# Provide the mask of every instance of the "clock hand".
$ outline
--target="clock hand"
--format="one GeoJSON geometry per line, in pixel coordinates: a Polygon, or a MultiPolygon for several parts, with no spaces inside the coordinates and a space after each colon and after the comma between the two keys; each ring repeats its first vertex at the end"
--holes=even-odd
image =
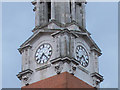
{"type": "Polygon", "coordinates": [[[80,58],[81,60],[83,58],[83,54],[80,58]]]}
{"type": "Polygon", "coordinates": [[[40,58],[41,60],[44,54],[45,53],[43,53],[40,58]]]}
{"type": "Polygon", "coordinates": [[[44,55],[48,60],[48,58],[44,53],[44,55]]]}

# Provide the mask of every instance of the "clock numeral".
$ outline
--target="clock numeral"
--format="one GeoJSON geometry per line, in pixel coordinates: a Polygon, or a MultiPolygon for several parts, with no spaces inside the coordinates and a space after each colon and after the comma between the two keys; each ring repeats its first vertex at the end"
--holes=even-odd
{"type": "Polygon", "coordinates": [[[42,61],[38,60],[37,62],[40,63],[42,61]]]}
{"type": "Polygon", "coordinates": [[[40,58],[35,59],[38,61],[39,59],[40,58]]]}
{"type": "Polygon", "coordinates": [[[78,51],[75,52],[78,54],[78,51]]]}
{"type": "Polygon", "coordinates": [[[52,52],[52,50],[49,50],[49,52],[52,52]]]}
{"type": "Polygon", "coordinates": [[[44,47],[46,48],[47,46],[45,43],[44,47]]]}

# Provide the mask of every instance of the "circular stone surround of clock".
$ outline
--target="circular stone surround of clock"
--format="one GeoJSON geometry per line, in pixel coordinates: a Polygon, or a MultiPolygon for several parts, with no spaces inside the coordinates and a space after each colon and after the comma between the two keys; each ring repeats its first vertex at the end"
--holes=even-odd
{"type": "Polygon", "coordinates": [[[38,64],[42,64],[47,62],[50,58],[52,54],[52,48],[50,44],[46,43],[43,43],[45,44],[40,45],[35,54],[35,59],[38,64]]]}
{"type": "Polygon", "coordinates": [[[76,47],[76,58],[80,63],[83,67],[87,67],[89,63],[89,59],[88,54],[86,50],[83,46],[79,45],[76,47]]]}

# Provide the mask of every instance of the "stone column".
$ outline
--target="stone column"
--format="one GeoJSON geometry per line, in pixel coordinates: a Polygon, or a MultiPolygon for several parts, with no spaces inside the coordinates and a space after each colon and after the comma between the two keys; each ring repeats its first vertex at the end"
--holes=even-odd
{"type": "MultiPolygon", "coordinates": [[[[63,24],[70,23],[71,20],[70,15],[70,4],[69,0],[66,1],[68,2],[55,2],[54,5],[55,12],[54,10],[55,14],[54,16],[54,14],[52,15],[56,18],[54,19],[58,21],[58,22],[63,24]]],[[[52,7],[53,7],[53,6],[52,5],[52,7]]],[[[53,11],[52,10],[52,12],[53,12],[53,11]]]]}
{"type": "Polygon", "coordinates": [[[59,22],[63,24],[65,24],[65,13],[66,15],[65,10],[65,3],[67,2],[60,2],[59,5],[59,11],[58,11],[60,18],[59,17],[60,21],[59,22]]]}
{"type": "Polygon", "coordinates": [[[28,56],[28,69],[30,69],[30,65],[31,61],[30,63],[31,51],[31,47],[28,47],[28,53],[27,51],[28,55],[27,58],[28,56]]]}
{"type": "Polygon", "coordinates": [[[25,59],[25,52],[26,51],[22,50],[22,71],[26,70],[24,69],[25,59]]]}
{"type": "Polygon", "coordinates": [[[99,67],[98,62],[98,56],[96,52],[95,57],[95,61],[94,62],[95,68],[95,72],[99,73],[99,69],[97,68],[99,67]]]}
{"type": "Polygon", "coordinates": [[[75,45],[75,37],[71,35],[70,38],[70,54],[71,58],[75,57],[75,51],[74,53],[75,45]]]}
{"type": "Polygon", "coordinates": [[[76,21],[80,26],[84,26],[82,25],[83,15],[82,17],[83,12],[82,7],[82,3],[81,5],[78,1],[76,4],[76,21]]]}
{"type": "Polygon", "coordinates": [[[40,22],[40,26],[43,26],[48,23],[48,11],[47,2],[38,2],[40,3],[39,10],[40,16],[39,14],[40,22]]]}
{"type": "Polygon", "coordinates": [[[83,10],[82,8],[83,12],[83,17],[82,15],[83,23],[82,21],[83,25],[83,28],[86,28],[86,16],[85,7],[85,3],[83,3],[82,6],[83,10]]]}
{"type": "Polygon", "coordinates": [[[98,67],[98,55],[93,49],[91,52],[92,56],[91,61],[92,59],[93,67],[93,73],[96,72],[98,73],[99,72],[98,67]]]}
{"type": "Polygon", "coordinates": [[[61,48],[60,53],[61,51],[61,57],[65,57],[66,55],[66,49],[65,36],[63,35],[61,35],[61,44],[60,42],[61,47],[59,48],[61,48]]]}
{"type": "Polygon", "coordinates": [[[66,23],[70,23],[71,21],[70,14],[71,16],[70,11],[70,4],[69,0],[66,1],[68,2],[61,2],[60,6],[60,10],[59,15],[60,13],[60,19],[61,23],[66,24],[66,23]]]}
{"type": "Polygon", "coordinates": [[[55,18],[55,4],[54,0],[51,0],[51,20],[54,20],[55,18]]]}
{"type": "Polygon", "coordinates": [[[35,6],[35,26],[42,26],[48,23],[48,7],[47,2],[42,2],[44,1],[37,0],[35,6]]]}
{"type": "Polygon", "coordinates": [[[40,24],[40,16],[39,18],[40,14],[40,9],[39,11],[40,8],[39,7],[40,5],[39,0],[35,1],[37,2],[35,6],[36,10],[35,11],[35,26],[39,26],[40,24]]]}
{"type": "Polygon", "coordinates": [[[68,2],[65,2],[65,23],[70,23],[71,22],[71,18],[70,7],[70,0],[65,0],[68,2]]]}
{"type": "Polygon", "coordinates": [[[75,14],[75,1],[73,0],[71,0],[71,16],[73,21],[75,21],[75,17],[76,19],[75,14]]]}

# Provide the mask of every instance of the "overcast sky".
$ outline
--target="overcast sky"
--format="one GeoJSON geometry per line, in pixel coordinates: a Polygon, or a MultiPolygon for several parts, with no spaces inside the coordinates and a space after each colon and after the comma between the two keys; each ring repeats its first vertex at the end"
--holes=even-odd
{"type": "MultiPolygon", "coordinates": [[[[2,38],[2,43],[3,47],[2,52],[3,56],[2,59],[3,63],[2,64],[3,66],[2,71],[3,69],[2,75],[3,75],[2,79],[2,84],[3,88],[16,88],[20,87],[20,82],[16,76],[21,70],[21,56],[17,50],[22,43],[32,35],[32,32],[31,32],[34,27],[35,18],[34,13],[32,10],[33,8],[32,4],[30,2],[26,3],[15,3],[9,2],[7,3],[3,3],[2,6],[2,32],[3,37],[2,38]]],[[[100,74],[104,76],[104,80],[101,84],[101,88],[117,88],[118,86],[118,20],[118,12],[117,14],[118,8],[118,4],[116,3],[100,3],[90,2],[92,3],[87,3],[86,8],[86,14],[87,30],[90,32],[93,39],[101,49],[103,54],[99,59],[99,66],[100,74]]]]}

